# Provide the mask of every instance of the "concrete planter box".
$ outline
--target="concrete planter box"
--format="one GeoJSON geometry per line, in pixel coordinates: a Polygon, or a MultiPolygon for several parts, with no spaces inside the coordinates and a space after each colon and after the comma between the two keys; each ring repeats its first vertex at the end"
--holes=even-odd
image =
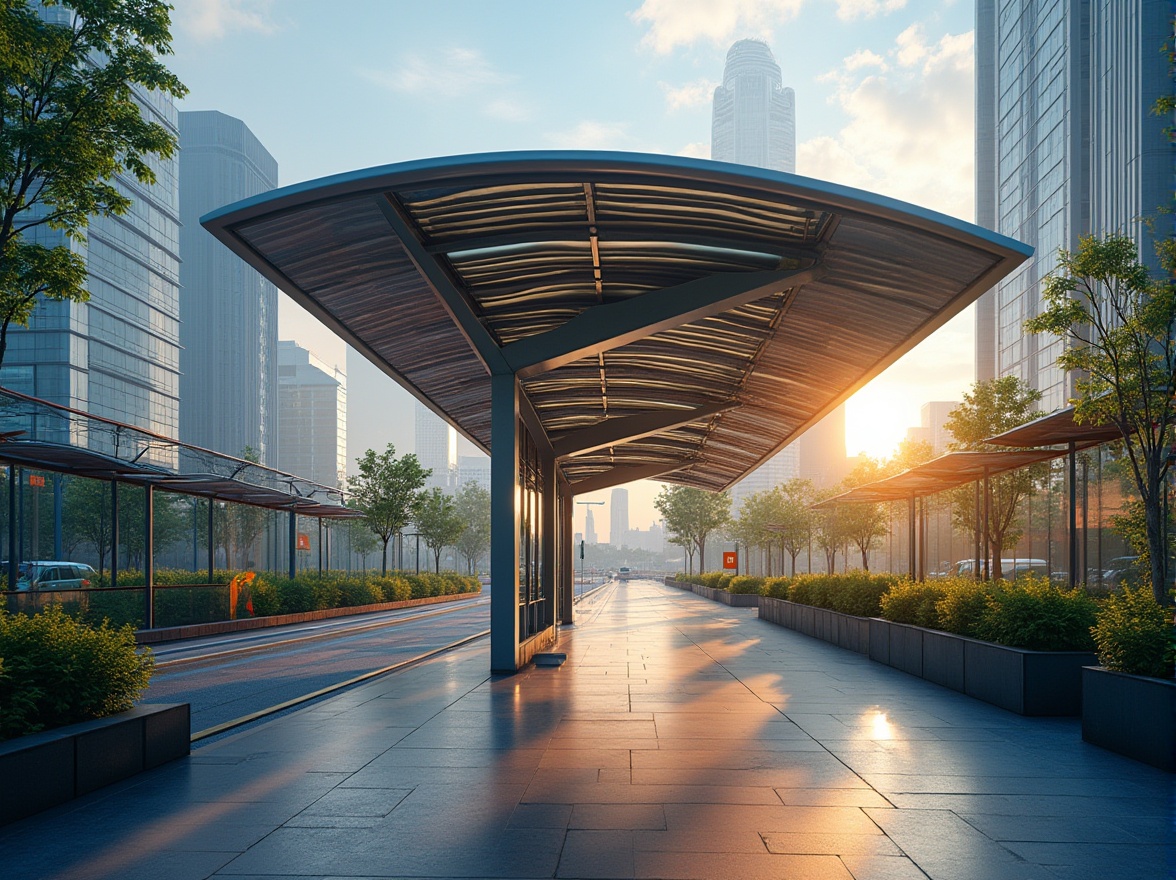
{"type": "Polygon", "coordinates": [[[0,826],[21,819],[188,754],[190,750],[190,713],[188,704],[143,705],[107,718],[67,726],[0,743],[0,826]]]}
{"type": "Polygon", "coordinates": [[[733,594],[725,590],[679,581],[668,576],[665,580],[666,585],[690,591],[709,600],[714,601],[734,607],[758,607],[760,596],[756,594],[733,594]]]}
{"type": "Polygon", "coordinates": [[[1119,673],[1095,665],[1082,668],[1082,736],[1084,741],[1170,772],[1176,772],[1176,681],[1119,673]]]}
{"type": "Polygon", "coordinates": [[[857,617],[771,597],[759,596],[759,617],[765,620],[859,653],[869,654],[871,639],[870,619],[857,617]]]}
{"type": "Polygon", "coordinates": [[[1083,702],[1082,669],[1097,660],[1091,652],[1050,652],[1011,648],[939,631],[873,618],[862,618],[762,596],[759,617],[805,634],[868,655],[870,659],[1014,712],[1029,716],[1079,716],[1083,702]]]}

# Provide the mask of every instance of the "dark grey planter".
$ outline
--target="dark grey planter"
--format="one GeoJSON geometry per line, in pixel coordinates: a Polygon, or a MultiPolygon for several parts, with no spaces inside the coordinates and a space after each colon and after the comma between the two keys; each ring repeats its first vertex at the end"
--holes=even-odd
{"type": "Polygon", "coordinates": [[[1093,652],[1034,651],[1003,646],[953,635],[964,642],[965,693],[1013,712],[1029,716],[1077,716],[1081,714],[1082,695],[1081,668],[1097,661],[1093,652]]]}
{"type": "Polygon", "coordinates": [[[871,641],[871,619],[857,617],[771,597],[759,596],[759,617],[764,620],[863,654],[869,653],[871,641]]]}
{"type": "Polygon", "coordinates": [[[1082,668],[1082,736],[1084,741],[1169,772],[1176,772],[1176,681],[1121,673],[1094,666],[1082,668]]]}
{"type": "Polygon", "coordinates": [[[190,713],[188,704],[143,705],[108,718],[85,722],[10,740],[0,744],[0,826],[63,803],[112,783],[190,754],[190,713]]]}

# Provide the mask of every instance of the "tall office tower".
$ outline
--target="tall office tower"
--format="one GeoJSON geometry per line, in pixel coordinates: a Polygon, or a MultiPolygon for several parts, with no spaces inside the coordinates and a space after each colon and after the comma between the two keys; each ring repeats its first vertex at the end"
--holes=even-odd
{"type": "MultiPolygon", "coordinates": [[[[1037,0],[978,0],[976,7],[976,163],[977,223],[1033,245],[1035,255],[983,297],[978,307],[976,334],[977,377],[983,379],[1013,374],[1043,393],[1042,411],[1060,409],[1073,394],[1072,381],[1055,364],[1062,342],[1023,333],[1023,322],[1040,311],[1042,280],[1055,268],[1058,248],[1074,249],[1084,234],[1127,233],[1140,242],[1140,258],[1155,267],[1151,238],[1143,221],[1171,202],[1174,155],[1163,129],[1172,121],[1151,114],[1156,99],[1175,88],[1162,45],[1172,37],[1171,3],[1160,0],[1060,0],[1048,4],[1037,0]]],[[[1172,215],[1165,215],[1161,234],[1172,231],[1172,215]]]]}
{"type": "Polygon", "coordinates": [[[278,418],[276,464],[279,469],[326,486],[339,487],[346,481],[346,442],[347,408],[346,375],[337,367],[329,366],[308,350],[299,346],[294,341],[282,340],[277,344],[278,418]]]}
{"type": "Polygon", "coordinates": [[[457,464],[457,435],[454,429],[417,400],[415,414],[415,453],[421,466],[432,471],[426,483],[427,488],[439,488],[446,492],[451,492],[454,487],[457,464]]]}
{"type": "Polygon", "coordinates": [[[712,159],[795,173],[796,136],[794,91],[783,86],[780,68],[766,43],[755,40],[740,40],[731,47],[727,54],[722,84],[715,89],[713,101],[711,155],[712,159]]]}
{"type": "Polygon", "coordinates": [[[610,500],[610,524],[609,543],[615,547],[622,547],[628,542],[629,524],[629,497],[627,489],[619,487],[612,490],[610,500]]]}
{"type": "MultiPolygon", "coordinates": [[[[712,159],[795,173],[796,137],[794,90],[783,86],[781,70],[768,46],[759,40],[737,41],[728,51],[721,85],[715,89],[713,100],[711,154],[712,159]]],[[[798,475],[822,485],[838,482],[848,470],[845,463],[844,408],[840,407],[800,439],[731,489],[735,508],[750,494],[767,490],[782,481],[798,475]]]]}
{"type": "MultiPolygon", "coordinates": [[[[177,157],[169,159],[148,158],[157,182],[147,187],[129,174],[117,175],[114,185],[131,198],[131,209],[121,217],[93,217],[86,232],[87,242],[69,245],[86,260],[90,300],[85,303],[40,301],[27,328],[11,327],[0,384],[50,401],[176,438],[179,424],[179,207],[177,157]]],[[[178,135],[176,108],[171,97],[135,89],[133,93],[143,115],[178,135]]],[[[174,449],[152,447],[140,461],[172,466],[177,463],[174,449]]],[[[47,21],[68,24],[72,13],[66,6],[40,7],[39,14],[47,21]]],[[[42,228],[31,239],[50,246],[66,243],[62,233],[42,228]]],[[[91,431],[86,443],[97,451],[114,451],[106,435],[91,431]]],[[[49,426],[38,426],[39,438],[77,443],[77,437],[55,436],[49,426]]]]}
{"type": "Polygon", "coordinates": [[[213,209],[273,189],[278,183],[278,164],[242,121],[213,110],[179,113],[180,153],[181,268],[180,326],[180,438],[186,442],[239,457],[250,446],[263,464],[274,465],[277,456],[278,390],[276,378],[278,289],[210,235],[199,223],[199,217],[213,209]]]}
{"type": "Polygon", "coordinates": [[[598,544],[598,539],[597,534],[595,529],[593,513],[592,507],[586,507],[586,517],[584,539],[587,544],[598,544]]]}

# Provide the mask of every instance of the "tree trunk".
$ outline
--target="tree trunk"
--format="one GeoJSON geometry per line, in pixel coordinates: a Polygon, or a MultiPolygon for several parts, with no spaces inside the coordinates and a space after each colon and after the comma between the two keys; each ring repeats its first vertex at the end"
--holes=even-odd
{"type": "Polygon", "coordinates": [[[435,572],[439,574],[439,567],[440,559],[442,548],[438,548],[434,550],[435,562],[435,572]]]}
{"type": "Polygon", "coordinates": [[[698,546],[699,564],[700,575],[705,572],[704,556],[705,556],[705,535],[701,540],[697,542],[698,546]]]}
{"type": "Polygon", "coordinates": [[[1165,565],[1168,552],[1164,535],[1162,511],[1163,501],[1163,489],[1157,486],[1152,493],[1152,498],[1156,503],[1144,504],[1151,582],[1155,601],[1162,606],[1169,603],[1165,580],[1165,565]]]}
{"type": "Polygon", "coordinates": [[[868,551],[866,546],[860,546],[861,553],[863,570],[867,573],[869,572],[868,551]]]}
{"type": "Polygon", "coordinates": [[[796,576],[796,559],[799,554],[799,550],[794,553],[790,553],[791,559],[791,576],[794,577],[796,576]]]}
{"type": "Polygon", "coordinates": [[[381,576],[387,576],[387,559],[388,545],[391,535],[387,536],[389,537],[383,539],[383,548],[382,559],[381,576]]]}

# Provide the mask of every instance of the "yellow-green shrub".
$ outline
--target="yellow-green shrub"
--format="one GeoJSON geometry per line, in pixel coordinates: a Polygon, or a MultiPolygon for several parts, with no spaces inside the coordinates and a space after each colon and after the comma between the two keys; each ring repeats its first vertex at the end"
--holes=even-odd
{"type": "Polygon", "coordinates": [[[1173,675],[1170,646],[1175,635],[1171,608],[1165,608],[1157,603],[1149,585],[1135,589],[1127,588],[1120,594],[1107,597],[1098,612],[1092,632],[1101,664],[1109,669],[1130,674],[1169,678],[1173,675]]]}
{"type": "Polygon", "coordinates": [[[1011,583],[997,582],[987,599],[987,604],[976,632],[978,638],[1009,646],[1034,650],[1074,651],[1093,650],[1094,646],[1091,630],[1095,623],[1097,604],[1082,589],[1066,590],[1054,585],[1046,578],[1029,575],[1011,583]]]}
{"type": "Polygon", "coordinates": [[[0,740],[105,716],[130,709],[149,683],[153,666],[151,652],[137,653],[133,627],[114,628],[105,623],[95,628],[66,615],[55,603],[31,618],[23,614],[12,616],[0,609],[0,740]]]}
{"type": "Polygon", "coordinates": [[[881,617],[894,622],[910,624],[925,627],[938,628],[937,604],[945,595],[946,591],[940,581],[919,582],[904,578],[893,585],[880,600],[881,617]]]}

